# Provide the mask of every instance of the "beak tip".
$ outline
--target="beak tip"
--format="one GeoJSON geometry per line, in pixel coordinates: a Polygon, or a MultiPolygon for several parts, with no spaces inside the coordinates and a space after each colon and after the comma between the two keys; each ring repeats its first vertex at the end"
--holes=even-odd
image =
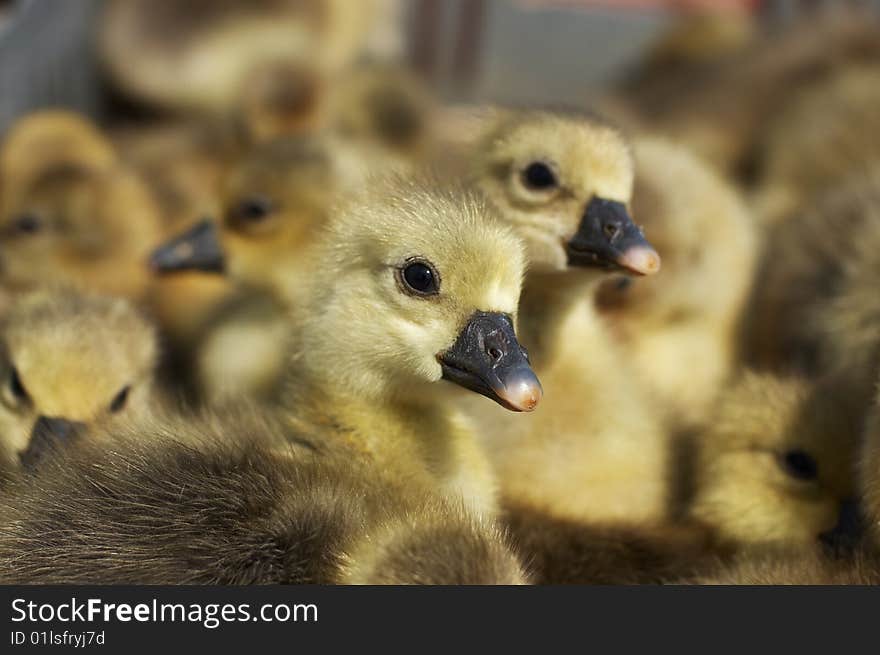
{"type": "Polygon", "coordinates": [[[499,394],[506,402],[510,409],[519,412],[533,412],[542,399],[543,393],[542,387],[536,378],[529,380],[523,380],[505,389],[503,395],[499,394]]]}
{"type": "Polygon", "coordinates": [[[531,412],[535,410],[540,400],[540,397],[531,396],[522,403],[520,407],[520,411],[525,412],[531,412]]]}
{"type": "Polygon", "coordinates": [[[517,341],[510,316],[502,313],[477,311],[472,316],[452,346],[436,356],[441,366],[441,377],[489,398],[510,411],[523,412],[533,411],[541,399],[543,394],[540,382],[529,364],[527,354],[517,341]]]}
{"type": "Polygon", "coordinates": [[[155,274],[163,273],[163,266],[159,258],[155,255],[150,256],[147,262],[147,266],[150,271],[155,274]]]}
{"type": "Polygon", "coordinates": [[[652,275],[658,273],[661,268],[661,259],[658,253],[652,247],[641,245],[627,249],[620,258],[619,264],[631,272],[641,275],[652,275]]]}

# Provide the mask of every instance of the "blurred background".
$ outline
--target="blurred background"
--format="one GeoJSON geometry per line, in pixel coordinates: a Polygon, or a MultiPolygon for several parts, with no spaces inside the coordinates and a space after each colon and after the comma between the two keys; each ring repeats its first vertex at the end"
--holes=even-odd
{"type": "MultiPolygon", "coordinates": [[[[575,105],[582,103],[585,93],[625,76],[659,35],[683,16],[713,12],[737,17],[749,13],[771,29],[779,29],[808,13],[856,6],[880,12],[879,0],[383,0],[377,25],[372,30],[370,49],[385,55],[398,55],[409,61],[446,100],[524,104],[529,103],[575,105]]],[[[102,10],[113,0],[0,0],[0,130],[29,109],[64,105],[101,119],[113,107],[95,43],[102,10]]],[[[212,2],[198,1],[188,10],[195,15],[212,2]]]]}

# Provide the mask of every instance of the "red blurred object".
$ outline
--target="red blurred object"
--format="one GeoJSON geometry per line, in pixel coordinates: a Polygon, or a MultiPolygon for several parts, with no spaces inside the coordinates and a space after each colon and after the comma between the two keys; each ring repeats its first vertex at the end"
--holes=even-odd
{"type": "Polygon", "coordinates": [[[600,8],[634,10],[661,10],[681,12],[753,12],[760,8],[763,0],[518,0],[518,4],[527,8],[600,8]]]}

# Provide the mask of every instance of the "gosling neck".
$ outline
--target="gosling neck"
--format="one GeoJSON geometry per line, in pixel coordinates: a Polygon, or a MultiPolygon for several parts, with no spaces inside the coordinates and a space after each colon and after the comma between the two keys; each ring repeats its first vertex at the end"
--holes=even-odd
{"type": "Polygon", "coordinates": [[[522,342],[529,351],[533,362],[539,367],[552,359],[561,340],[567,318],[577,311],[590,311],[598,287],[605,274],[601,269],[572,268],[564,271],[552,272],[539,272],[531,271],[527,274],[520,299],[519,320],[519,330],[522,342]]]}
{"type": "Polygon", "coordinates": [[[329,379],[326,370],[299,369],[290,377],[286,386],[285,405],[297,422],[311,429],[334,433],[356,448],[383,459],[387,456],[404,459],[408,456],[425,461],[438,461],[443,459],[442,452],[455,434],[454,420],[442,393],[438,393],[437,386],[449,384],[442,381],[432,383],[415,381],[404,390],[392,385],[379,374],[375,374],[357,386],[347,384],[343,381],[329,379]]]}

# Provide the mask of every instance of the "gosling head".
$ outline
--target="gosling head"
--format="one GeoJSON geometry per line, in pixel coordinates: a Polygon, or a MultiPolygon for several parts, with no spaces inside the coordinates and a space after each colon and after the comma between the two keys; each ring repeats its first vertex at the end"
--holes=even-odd
{"type": "Polygon", "coordinates": [[[696,488],[692,508],[693,516],[715,527],[722,538],[740,545],[771,544],[816,544],[822,535],[834,529],[851,494],[854,441],[846,432],[834,430],[833,423],[821,418],[828,415],[829,408],[820,409],[822,390],[805,381],[748,373],[725,394],[713,425],[700,437],[696,471],[696,488]]]}
{"type": "Polygon", "coordinates": [[[328,370],[334,382],[362,396],[380,392],[413,398],[424,391],[423,384],[446,380],[486,396],[514,411],[532,411],[542,397],[541,387],[513,330],[525,263],[521,243],[496,221],[483,201],[459,189],[447,188],[436,181],[399,180],[372,183],[369,190],[339,210],[312,256],[313,293],[302,314],[306,317],[300,338],[302,360],[311,370],[328,370]]]}
{"type": "Polygon", "coordinates": [[[158,207],[143,181],[117,161],[111,146],[97,130],[78,117],[51,113],[28,118],[12,129],[0,152],[0,278],[6,287],[34,288],[43,284],[72,284],[108,293],[137,297],[150,281],[144,265],[147,254],[159,238],[161,223],[158,207]]]}
{"type": "Polygon", "coordinates": [[[68,290],[32,292],[17,299],[3,321],[0,348],[0,373],[2,380],[0,391],[0,431],[6,458],[32,467],[49,442],[70,440],[83,427],[111,417],[129,417],[145,410],[149,399],[157,346],[153,328],[124,300],[75,293],[68,290]]]}
{"type": "Polygon", "coordinates": [[[150,258],[153,269],[162,274],[189,271],[227,273],[238,282],[272,290],[283,288],[296,273],[289,269],[299,264],[298,254],[309,246],[326,218],[331,204],[341,185],[339,172],[327,142],[317,137],[300,136],[273,140],[259,146],[230,171],[225,179],[223,195],[223,215],[219,221],[206,220],[155,250],[150,258]]]}
{"type": "Polygon", "coordinates": [[[587,267],[605,270],[618,270],[637,275],[653,274],[659,270],[660,259],[631,218],[628,209],[633,187],[633,157],[626,142],[616,129],[592,120],[569,118],[541,112],[500,114],[495,124],[478,143],[474,156],[473,179],[495,206],[503,219],[513,225],[526,244],[531,268],[539,272],[565,271],[572,267],[587,267]]]}

